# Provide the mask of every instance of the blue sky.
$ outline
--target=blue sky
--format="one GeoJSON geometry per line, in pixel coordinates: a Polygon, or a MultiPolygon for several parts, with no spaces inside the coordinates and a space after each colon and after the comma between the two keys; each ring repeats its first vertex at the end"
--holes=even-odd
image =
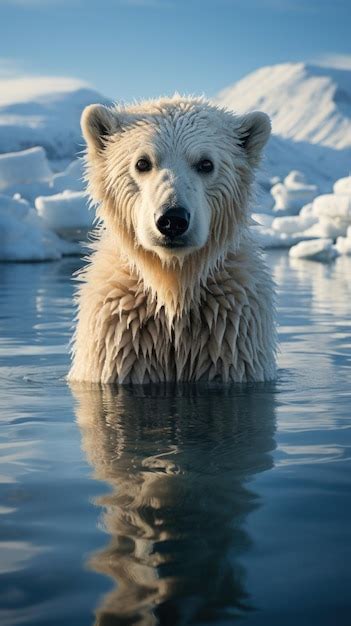
{"type": "Polygon", "coordinates": [[[318,61],[351,67],[351,40],[350,36],[351,8],[350,0],[82,0],[0,0],[0,74],[8,76],[15,74],[72,76],[85,80],[109,97],[126,100],[174,92],[203,93],[210,96],[260,66],[290,61],[318,61]]]}

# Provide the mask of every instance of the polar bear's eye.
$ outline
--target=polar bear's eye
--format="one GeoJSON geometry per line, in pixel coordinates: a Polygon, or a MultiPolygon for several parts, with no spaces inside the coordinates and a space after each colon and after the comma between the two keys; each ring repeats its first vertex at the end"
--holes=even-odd
{"type": "Polygon", "coordinates": [[[197,163],[196,166],[197,171],[201,173],[209,173],[213,171],[214,167],[213,163],[211,160],[207,159],[203,159],[197,163]]]}
{"type": "Polygon", "coordinates": [[[146,172],[151,170],[152,169],[152,165],[149,159],[145,158],[142,158],[137,161],[135,166],[138,171],[141,172],[146,172]]]}

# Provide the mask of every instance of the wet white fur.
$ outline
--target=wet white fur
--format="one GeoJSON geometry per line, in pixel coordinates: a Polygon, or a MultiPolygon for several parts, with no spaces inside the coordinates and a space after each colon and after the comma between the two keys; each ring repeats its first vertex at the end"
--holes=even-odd
{"type": "Polygon", "coordinates": [[[87,108],[82,115],[82,129],[87,142],[87,177],[90,196],[98,206],[98,215],[103,224],[88,265],[80,275],[82,282],[78,294],[78,322],[74,340],[73,363],[69,376],[70,380],[110,383],[215,380],[240,382],[269,380],[275,377],[275,337],[272,282],[260,253],[249,234],[249,202],[253,173],[270,132],[269,120],[263,113],[253,113],[239,117],[204,100],[176,97],[111,109],[96,105],[87,108]],[[191,213],[186,248],[172,250],[164,248],[155,224],[155,215],[161,207],[178,204],[184,207],[191,213]],[[209,174],[199,174],[194,165],[202,158],[212,159],[215,170],[209,174]],[[146,156],[152,161],[152,171],[141,174],[135,168],[136,160],[146,156]]]}

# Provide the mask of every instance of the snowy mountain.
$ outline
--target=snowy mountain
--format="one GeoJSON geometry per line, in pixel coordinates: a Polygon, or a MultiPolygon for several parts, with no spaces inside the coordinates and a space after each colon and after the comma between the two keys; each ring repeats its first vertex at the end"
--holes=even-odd
{"type": "Polygon", "coordinates": [[[259,109],[268,113],[272,120],[274,133],[286,138],[323,145],[338,149],[351,148],[351,70],[345,70],[315,66],[301,63],[285,64],[261,68],[220,93],[217,100],[229,108],[241,111],[259,109]]]}
{"type": "Polygon", "coordinates": [[[300,63],[296,64],[283,64],[259,69],[220,93],[215,100],[220,104],[239,113],[251,110],[262,110],[268,113],[272,119],[273,134],[266,151],[265,169],[268,175],[284,177],[291,170],[299,169],[305,172],[309,179],[319,184],[322,191],[330,189],[332,181],[349,173],[351,169],[351,70],[320,67],[300,63]]]}
{"type": "Polygon", "coordinates": [[[74,79],[42,77],[22,77],[0,80],[0,153],[13,152],[40,145],[44,147],[50,160],[72,160],[83,147],[83,143],[79,123],[81,112],[86,105],[96,102],[109,103],[107,99],[97,92],[89,88],[84,82],[74,79]]]}

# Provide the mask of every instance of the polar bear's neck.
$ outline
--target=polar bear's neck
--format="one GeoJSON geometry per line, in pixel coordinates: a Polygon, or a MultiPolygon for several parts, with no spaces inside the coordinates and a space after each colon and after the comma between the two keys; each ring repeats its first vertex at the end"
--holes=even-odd
{"type": "Polygon", "coordinates": [[[156,315],[162,308],[171,326],[175,320],[189,313],[190,309],[199,304],[201,299],[201,291],[211,275],[221,264],[225,258],[225,250],[221,259],[215,258],[209,244],[207,247],[184,258],[181,262],[177,261],[165,263],[155,254],[138,247],[128,251],[124,248],[121,259],[126,270],[134,276],[137,281],[143,285],[144,292],[148,293],[150,303],[154,307],[156,315]]]}
{"type": "Polygon", "coordinates": [[[219,253],[217,242],[210,241],[201,249],[193,252],[182,258],[171,258],[167,261],[163,260],[155,253],[135,245],[135,238],[129,235],[125,229],[120,228],[119,235],[103,233],[97,245],[98,250],[109,250],[115,257],[115,262],[138,283],[143,286],[144,292],[148,294],[150,303],[154,308],[156,315],[162,308],[171,326],[176,319],[188,314],[189,310],[201,302],[201,291],[210,277],[222,267],[229,252],[238,252],[245,237],[246,229],[246,224],[237,225],[236,242],[229,245],[221,244],[219,253]]]}

